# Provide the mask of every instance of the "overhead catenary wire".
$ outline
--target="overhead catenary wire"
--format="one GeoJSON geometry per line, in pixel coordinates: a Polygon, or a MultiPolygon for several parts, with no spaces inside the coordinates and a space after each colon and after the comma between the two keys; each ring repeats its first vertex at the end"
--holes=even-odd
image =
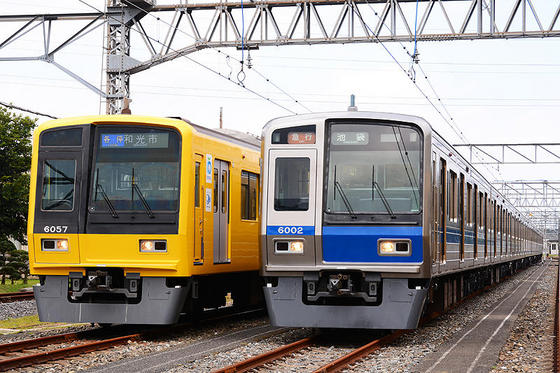
{"type": "MultiPolygon", "coordinates": [[[[249,69],[253,71],[263,79],[288,97],[297,104],[309,112],[313,112],[299,100],[295,98],[286,91],[273,82],[272,80],[261,73],[253,66],[248,66],[249,69]]],[[[192,35],[172,24],[152,14],[145,9],[142,8],[137,5],[132,3],[127,0],[122,0],[127,4],[134,7],[143,12],[147,15],[150,16],[172,28],[173,30],[183,34],[196,41],[196,38],[192,35]]],[[[244,78],[245,74],[243,67],[247,64],[244,57],[245,43],[245,39],[244,12],[243,1],[241,1],[241,17],[242,23],[241,46],[241,60],[237,60],[241,66],[241,70],[238,75],[242,73],[244,78]]],[[[213,51],[223,55],[227,58],[235,58],[230,55],[217,48],[212,48],[213,51]]],[[[240,83],[243,84],[244,79],[240,79],[240,83]]]]}
{"type": "MultiPolygon", "coordinates": [[[[353,8],[352,9],[366,26],[380,45],[381,44],[394,61],[408,77],[414,85],[428,101],[449,127],[453,130],[463,143],[467,144],[469,142],[463,132],[455,122],[453,117],[431,83],[425,71],[423,70],[417,57],[416,32],[417,25],[415,23],[415,49],[413,54],[410,53],[407,48],[401,41],[399,43],[406,53],[412,60],[412,64],[416,63],[419,67],[427,83],[441,106],[450,119],[447,119],[425,93],[418,85],[415,78],[415,74],[411,75],[411,73],[406,71],[403,67],[378,37],[368,24],[364,20],[360,13],[353,8]]],[[[377,12],[367,0],[366,2],[378,19],[381,19],[377,12]]],[[[483,165],[495,179],[497,177],[492,170],[486,165],[483,165]]],[[[475,152],[476,157],[482,160],[479,154],[475,152]]],[[[497,169],[499,175],[502,176],[500,170],[497,169]]],[[[384,24],[387,29],[389,27],[385,24],[384,24]]]]}
{"type": "Polygon", "coordinates": [[[0,105],[5,107],[32,114],[50,118],[53,119],[58,119],[58,117],[48,114],[28,109],[15,105],[7,103],[0,101],[0,105]]]}
{"type": "MultiPolygon", "coordinates": [[[[184,54],[180,56],[183,57],[206,70],[220,77],[257,96],[264,100],[269,102],[293,114],[297,114],[298,113],[264,95],[252,89],[241,83],[235,81],[216,70],[184,54]]],[[[124,22],[112,16],[83,0],[79,0],[80,2],[89,7],[111,19],[123,25],[124,25],[124,22]]],[[[156,39],[147,35],[143,36],[161,45],[161,46],[165,46],[163,43],[156,39]]],[[[176,53],[180,52],[169,47],[169,51],[170,50],[176,53]]],[[[142,35],[139,30],[131,29],[138,33],[142,35]]]]}

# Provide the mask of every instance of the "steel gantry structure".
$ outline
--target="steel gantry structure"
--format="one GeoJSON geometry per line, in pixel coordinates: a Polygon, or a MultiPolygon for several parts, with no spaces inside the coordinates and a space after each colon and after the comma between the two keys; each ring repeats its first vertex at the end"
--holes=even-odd
{"type": "Polygon", "coordinates": [[[468,154],[467,158],[471,164],[556,164],[560,163],[560,143],[512,143],[510,144],[455,144],[454,147],[462,149],[468,149],[468,154]]]}
{"type": "Polygon", "coordinates": [[[124,100],[130,97],[130,76],[164,62],[207,48],[232,47],[240,49],[253,49],[265,46],[384,42],[470,40],[479,39],[534,38],[555,37],[560,35],[560,0],[512,0],[508,1],[484,0],[419,0],[418,10],[416,0],[264,0],[158,5],[155,0],[108,0],[106,9],[98,9],[91,5],[92,13],[14,15],[0,16],[0,22],[18,22],[22,25],[13,33],[0,40],[0,61],[41,60],[52,64],[97,93],[107,101],[107,113],[120,113],[124,100]],[[105,49],[106,57],[104,66],[106,86],[104,90],[96,87],[83,77],[56,62],[55,55],[62,49],[102,25],[106,26],[107,39],[105,49]],[[8,46],[37,28],[42,28],[43,39],[41,54],[33,56],[10,55],[8,46]],[[79,20],[83,22],[72,36],[63,43],[53,48],[50,44],[51,34],[55,29],[54,24],[65,20],[79,20]],[[155,32],[141,22],[147,16],[154,17],[160,26],[167,28],[166,37],[162,40],[154,36],[155,32]],[[131,40],[142,40],[143,50],[136,55],[131,40]],[[168,23],[159,16],[163,13],[168,13],[168,23]],[[132,38],[131,33],[136,33],[139,38],[132,38]]]}
{"type": "Polygon", "coordinates": [[[555,241],[558,237],[558,228],[560,221],[560,180],[516,180],[512,181],[496,181],[491,184],[507,199],[528,219],[533,223],[535,227],[545,233],[547,239],[555,241]]]}

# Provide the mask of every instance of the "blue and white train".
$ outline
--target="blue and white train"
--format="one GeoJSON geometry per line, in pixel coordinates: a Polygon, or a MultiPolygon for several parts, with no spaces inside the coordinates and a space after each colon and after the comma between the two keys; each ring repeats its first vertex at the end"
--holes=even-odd
{"type": "Polygon", "coordinates": [[[265,278],[264,291],[271,322],[275,326],[346,328],[398,329],[416,328],[423,312],[430,309],[444,310],[472,291],[495,282],[542,256],[542,238],[501,195],[422,118],[396,114],[349,111],[292,116],[272,120],[263,129],[261,249],[263,262],[261,273],[265,278]]]}

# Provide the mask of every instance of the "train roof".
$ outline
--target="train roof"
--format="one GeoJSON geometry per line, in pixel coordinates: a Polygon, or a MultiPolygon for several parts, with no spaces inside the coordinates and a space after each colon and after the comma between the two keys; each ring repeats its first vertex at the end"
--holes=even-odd
{"type": "Polygon", "coordinates": [[[95,123],[93,124],[108,123],[156,123],[176,127],[187,125],[199,132],[228,142],[247,147],[257,151],[260,151],[260,138],[254,135],[230,129],[210,129],[194,123],[186,119],[178,117],[163,117],[136,115],[120,114],[122,115],[97,115],[70,117],[47,121],[39,125],[36,129],[37,132],[59,126],[95,123]]]}
{"type": "Polygon", "coordinates": [[[276,118],[268,122],[263,128],[263,133],[267,131],[270,127],[274,127],[276,124],[289,125],[293,122],[301,125],[301,121],[319,121],[329,119],[345,118],[367,119],[371,119],[413,123],[419,126],[424,133],[430,132],[432,130],[430,125],[424,118],[417,116],[403,114],[383,112],[361,111],[335,111],[331,112],[324,112],[307,114],[293,115],[276,118]]]}

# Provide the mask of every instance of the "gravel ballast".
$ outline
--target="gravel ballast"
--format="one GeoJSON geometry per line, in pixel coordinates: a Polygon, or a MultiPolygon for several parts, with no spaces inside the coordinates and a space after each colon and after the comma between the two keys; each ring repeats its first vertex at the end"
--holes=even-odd
{"type": "Polygon", "coordinates": [[[542,282],[537,285],[537,289],[534,295],[527,304],[517,320],[508,339],[500,352],[497,365],[491,372],[552,372],[553,366],[554,324],[554,319],[556,303],[556,299],[557,267],[553,266],[546,274],[542,282]]]}
{"type": "MultiPolygon", "coordinates": [[[[506,294],[541,267],[533,266],[518,274],[513,278],[480,295],[467,301],[430,323],[401,337],[391,344],[382,348],[345,371],[354,372],[416,372],[415,367],[427,355],[461,331],[471,322],[482,315],[506,294]]],[[[550,317],[543,316],[553,314],[556,267],[550,266],[538,287],[537,291],[524,308],[510,337],[500,354],[500,361],[494,370],[500,372],[530,371],[541,372],[550,371],[550,359],[552,346],[550,317]]],[[[126,345],[58,362],[22,369],[18,371],[73,372],[100,367],[112,362],[168,350],[256,326],[269,324],[266,317],[256,317],[252,319],[229,321],[218,321],[210,324],[195,326],[172,335],[166,334],[156,339],[129,343],[126,345]]],[[[284,332],[259,340],[248,341],[228,350],[209,354],[192,362],[179,364],[168,371],[173,373],[188,372],[209,372],[277,348],[313,334],[312,329],[289,329],[284,332]]],[[[329,338],[332,344],[321,344],[318,349],[308,349],[280,361],[271,364],[259,371],[290,372],[309,371],[322,365],[374,338],[375,332],[355,339],[355,345],[329,338]]]]}
{"type": "Polygon", "coordinates": [[[4,320],[12,318],[16,318],[33,315],[37,314],[36,304],[34,300],[27,300],[23,301],[20,301],[4,303],[0,303],[0,320],[4,320]]]}

